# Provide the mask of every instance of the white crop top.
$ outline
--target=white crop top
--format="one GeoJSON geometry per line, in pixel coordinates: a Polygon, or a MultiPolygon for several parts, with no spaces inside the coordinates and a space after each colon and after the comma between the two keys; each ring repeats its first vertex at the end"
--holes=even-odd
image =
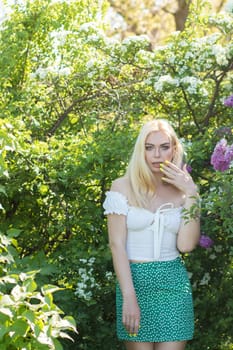
{"type": "Polygon", "coordinates": [[[127,199],[121,192],[109,191],[106,194],[106,198],[103,204],[105,215],[111,214],[126,215],[127,235],[126,247],[127,255],[129,260],[152,261],[166,261],[175,259],[180,255],[176,245],[177,237],[181,220],[182,207],[174,207],[174,203],[166,203],[159,207],[154,213],[149,210],[139,207],[129,206],[127,199]]]}

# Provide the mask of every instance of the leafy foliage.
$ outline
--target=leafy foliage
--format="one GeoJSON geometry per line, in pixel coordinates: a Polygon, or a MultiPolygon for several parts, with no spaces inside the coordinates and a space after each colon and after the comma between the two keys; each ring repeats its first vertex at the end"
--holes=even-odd
{"type": "Polygon", "coordinates": [[[1,324],[0,339],[1,349],[7,350],[28,349],[51,349],[58,350],[63,348],[58,338],[66,338],[73,339],[67,334],[67,330],[76,331],[74,319],[68,316],[61,318],[62,310],[55,305],[53,301],[53,293],[61,289],[53,285],[44,285],[39,292],[35,278],[37,271],[23,272],[18,271],[17,256],[16,250],[12,244],[16,243],[15,240],[1,234],[0,249],[1,262],[0,283],[1,287],[0,298],[0,320],[1,324]]]}
{"type": "MultiPolygon", "coordinates": [[[[85,1],[59,1],[37,0],[17,5],[8,20],[2,23],[0,34],[1,138],[0,167],[0,208],[1,230],[5,235],[3,239],[10,239],[10,232],[18,232],[13,241],[19,256],[14,262],[14,277],[9,277],[13,270],[1,270],[5,288],[1,290],[5,311],[2,315],[2,322],[9,323],[10,315],[16,315],[18,328],[13,340],[28,349],[51,347],[69,349],[122,349],[122,345],[115,338],[114,278],[110,254],[107,244],[107,228],[102,206],[106,191],[114,179],[124,173],[138,130],[146,119],[158,116],[168,118],[173,124],[184,144],[188,163],[192,168],[192,175],[199,186],[202,199],[202,231],[215,242],[208,250],[198,247],[195,252],[184,256],[193,284],[196,315],[196,336],[188,346],[193,349],[227,350],[232,346],[232,307],[230,293],[232,282],[232,168],[223,173],[214,170],[210,163],[211,155],[217,142],[224,136],[232,144],[232,108],[224,105],[224,100],[232,94],[233,78],[232,72],[233,58],[233,17],[232,13],[206,14],[204,1],[193,1],[184,32],[174,32],[163,45],[153,50],[146,36],[132,36],[120,41],[106,36],[105,30],[107,2],[85,1]],[[70,317],[61,319],[60,308],[76,320],[79,333],[74,335],[75,343],[63,339],[59,346],[57,338],[64,335],[62,328],[74,330],[70,317]],[[46,334],[50,343],[35,344],[39,331],[46,334]],[[52,290],[42,287],[52,284],[62,288],[52,297],[52,290]],[[20,295],[15,306],[10,303],[16,295],[20,295]],[[39,323],[42,313],[45,320],[46,324],[39,323]],[[58,318],[61,326],[53,321],[58,318]],[[28,338],[28,345],[22,345],[28,338]],[[37,295],[37,303],[32,303],[37,295]]],[[[11,260],[12,246],[8,244],[1,256],[11,260]]],[[[8,344],[10,335],[5,327],[3,344],[8,344]]]]}

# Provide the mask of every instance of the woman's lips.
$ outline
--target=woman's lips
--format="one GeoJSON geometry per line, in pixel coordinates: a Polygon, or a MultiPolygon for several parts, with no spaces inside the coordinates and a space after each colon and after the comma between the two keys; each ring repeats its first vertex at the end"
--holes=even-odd
{"type": "Polygon", "coordinates": [[[153,162],[152,165],[153,167],[157,167],[160,168],[160,164],[161,166],[162,162],[153,162]]]}

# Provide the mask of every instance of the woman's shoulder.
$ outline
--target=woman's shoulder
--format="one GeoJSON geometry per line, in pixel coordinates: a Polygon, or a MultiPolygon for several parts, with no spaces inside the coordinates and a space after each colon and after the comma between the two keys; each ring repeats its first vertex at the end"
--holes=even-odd
{"type": "Polygon", "coordinates": [[[109,214],[127,215],[129,207],[128,208],[127,189],[127,179],[124,177],[117,179],[113,181],[112,185],[109,191],[106,192],[106,196],[105,200],[103,204],[104,210],[105,208],[104,214],[108,215],[109,214]]]}
{"type": "Polygon", "coordinates": [[[118,178],[113,181],[111,186],[110,191],[118,192],[122,194],[127,198],[130,191],[130,182],[128,177],[124,176],[118,178]]]}

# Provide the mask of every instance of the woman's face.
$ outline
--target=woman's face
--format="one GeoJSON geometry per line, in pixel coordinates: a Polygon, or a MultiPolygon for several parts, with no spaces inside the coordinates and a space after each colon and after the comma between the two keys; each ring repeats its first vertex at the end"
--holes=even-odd
{"type": "Polygon", "coordinates": [[[154,131],[156,132],[151,132],[147,137],[145,143],[145,157],[147,164],[153,173],[160,173],[160,164],[164,162],[165,160],[172,161],[172,159],[174,155],[174,147],[171,143],[170,139],[166,133],[162,131],[154,131]]]}

